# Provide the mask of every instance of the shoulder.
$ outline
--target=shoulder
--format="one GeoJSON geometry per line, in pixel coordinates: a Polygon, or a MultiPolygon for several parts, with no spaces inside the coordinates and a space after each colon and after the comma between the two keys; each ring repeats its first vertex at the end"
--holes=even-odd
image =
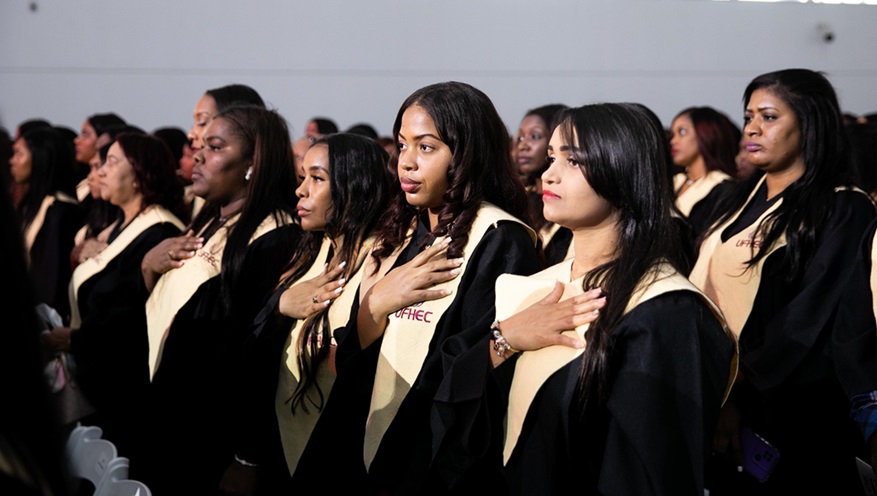
{"type": "Polygon", "coordinates": [[[680,289],[664,293],[638,304],[623,318],[615,332],[616,338],[627,339],[644,336],[652,340],[670,343],[686,341],[697,335],[705,327],[725,335],[721,323],[700,293],[690,290],[680,289]]]}

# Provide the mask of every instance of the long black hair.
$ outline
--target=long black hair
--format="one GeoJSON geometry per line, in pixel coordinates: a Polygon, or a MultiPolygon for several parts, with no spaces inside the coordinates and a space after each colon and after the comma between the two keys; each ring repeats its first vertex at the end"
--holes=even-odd
{"type": "MultiPolygon", "coordinates": [[[[347,263],[341,276],[347,279],[358,271],[365,258],[360,256],[364,241],[376,230],[381,214],[385,211],[389,201],[390,181],[387,171],[388,154],[377,142],[364,136],[348,133],[336,133],[319,138],[311,147],[326,146],[328,150],[329,178],[332,206],[328,213],[327,223],[323,232],[306,232],[290,262],[292,273],[280,284],[288,286],[301,278],[315,262],[323,236],[336,239],[343,235],[343,244],[338,258],[347,263]]],[[[290,399],[293,413],[300,405],[306,412],[308,402],[321,410],[325,397],[316,382],[317,372],[321,362],[328,356],[332,330],[329,325],[328,314],[331,304],[305,320],[298,344],[299,352],[299,371],[302,378],[290,399]],[[316,393],[316,398],[308,394],[313,386],[316,393]]]]}
{"type": "Polygon", "coordinates": [[[631,296],[641,281],[653,273],[661,261],[667,261],[679,270],[683,265],[677,226],[671,219],[672,191],[667,175],[667,142],[660,122],[653,112],[640,104],[624,103],[601,103],[565,110],[560,115],[558,128],[566,143],[570,143],[584,175],[594,191],[611,205],[618,218],[616,227],[618,238],[613,259],[585,274],[583,285],[585,291],[599,286],[607,296],[607,302],[598,319],[591,324],[586,334],[588,346],[583,355],[576,395],[583,416],[591,402],[603,405],[607,397],[607,373],[612,345],[612,333],[622,319],[631,296]]]}
{"type": "MultiPolygon", "coordinates": [[[[482,201],[488,201],[531,226],[527,197],[511,164],[508,131],[488,96],[469,84],[458,82],[442,82],[421,88],[408,97],[399,109],[393,128],[393,136],[398,138],[403,115],[407,109],[415,105],[424,109],[432,119],[441,139],[450,149],[452,157],[447,171],[448,185],[432,236],[448,235],[452,240],[447,253],[449,258],[460,257],[468,239],[468,233],[482,201]]],[[[397,188],[382,223],[374,256],[377,261],[387,256],[403,242],[418,211],[409,205],[403,192],[397,188]]],[[[397,172],[398,153],[394,155],[389,167],[394,181],[398,181],[397,172]]]]}
{"type": "Polygon", "coordinates": [[[74,174],[75,152],[72,144],[51,127],[40,127],[25,132],[21,137],[31,154],[31,173],[28,182],[28,190],[18,207],[18,211],[22,221],[22,228],[29,226],[34,219],[45,197],[51,195],[63,194],[75,200],[76,196],[76,182],[74,174]]]}
{"type": "MultiPolygon", "coordinates": [[[[818,235],[832,213],[832,197],[836,187],[852,183],[847,141],[842,115],[834,89],[824,74],[807,69],[786,69],[757,76],[745,89],[743,100],[745,108],[755,90],[764,90],[786,103],[794,112],[800,130],[801,154],[805,167],[803,175],[784,189],[782,203],[761,222],[756,231],[764,238],[761,246],[747,263],[750,267],[763,259],[780,236],[785,233],[787,255],[786,278],[790,281],[797,277],[813,255],[818,235]]],[[[746,202],[761,174],[756,174],[733,190],[719,207],[723,213],[707,235],[731,219],[746,202]]]]}

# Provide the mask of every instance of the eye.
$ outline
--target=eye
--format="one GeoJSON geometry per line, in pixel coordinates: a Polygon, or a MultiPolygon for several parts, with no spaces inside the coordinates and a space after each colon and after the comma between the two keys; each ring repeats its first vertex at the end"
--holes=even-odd
{"type": "Polygon", "coordinates": [[[207,149],[210,151],[215,152],[217,152],[221,150],[221,147],[217,145],[207,145],[207,149]]]}
{"type": "Polygon", "coordinates": [[[428,152],[429,152],[435,149],[433,146],[426,144],[421,144],[420,147],[421,151],[428,152]]]}
{"type": "Polygon", "coordinates": [[[530,140],[533,141],[540,141],[544,139],[544,136],[541,134],[535,133],[530,135],[530,140]]]}
{"type": "Polygon", "coordinates": [[[545,160],[547,164],[551,165],[552,164],[555,162],[555,157],[553,156],[546,156],[545,160]]]}
{"type": "Polygon", "coordinates": [[[311,175],[312,179],[316,182],[322,182],[326,180],[322,177],[317,175],[311,175]]]}
{"type": "Polygon", "coordinates": [[[678,136],[683,136],[687,135],[687,130],[685,129],[679,129],[677,132],[678,136]]]}
{"type": "Polygon", "coordinates": [[[743,120],[744,124],[745,124],[749,123],[752,119],[752,116],[750,115],[744,115],[743,120]]]}
{"type": "Polygon", "coordinates": [[[398,141],[396,145],[398,150],[403,150],[407,148],[407,146],[406,144],[398,141]]]}
{"type": "Polygon", "coordinates": [[[302,183],[306,180],[306,176],[302,175],[297,175],[297,177],[300,183],[302,183]]]}
{"type": "Polygon", "coordinates": [[[577,159],[573,156],[567,157],[567,161],[569,165],[575,167],[579,167],[581,164],[578,159],[577,159]]]}
{"type": "Polygon", "coordinates": [[[772,114],[764,114],[763,117],[764,120],[769,121],[773,121],[777,119],[777,116],[772,114]]]}

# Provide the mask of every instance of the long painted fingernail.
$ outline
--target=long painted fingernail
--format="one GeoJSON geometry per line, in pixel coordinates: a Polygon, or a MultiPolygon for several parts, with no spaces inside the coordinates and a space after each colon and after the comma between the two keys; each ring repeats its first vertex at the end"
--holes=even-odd
{"type": "Polygon", "coordinates": [[[337,295],[341,293],[343,289],[342,287],[339,287],[334,290],[334,293],[337,295]]]}
{"type": "Polygon", "coordinates": [[[343,269],[346,265],[347,262],[346,261],[342,261],[337,267],[339,269],[343,269]]]}
{"type": "Polygon", "coordinates": [[[338,283],[342,285],[342,287],[345,282],[346,281],[345,278],[340,278],[338,281],[338,283]]]}
{"type": "Polygon", "coordinates": [[[450,274],[455,275],[459,274],[461,271],[461,269],[460,268],[457,268],[450,270],[450,274]]]}

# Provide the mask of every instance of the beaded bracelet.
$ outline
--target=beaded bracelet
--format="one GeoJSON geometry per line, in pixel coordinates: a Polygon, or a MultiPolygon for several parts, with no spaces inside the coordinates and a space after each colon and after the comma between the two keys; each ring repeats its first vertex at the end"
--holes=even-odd
{"type": "Polygon", "coordinates": [[[505,353],[510,351],[515,354],[518,350],[513,349],[501,333],[499,326],[501,321],[495,320],[490,327],[494,341],[493,348],[499,358],[504,358],[505,353]]]}

